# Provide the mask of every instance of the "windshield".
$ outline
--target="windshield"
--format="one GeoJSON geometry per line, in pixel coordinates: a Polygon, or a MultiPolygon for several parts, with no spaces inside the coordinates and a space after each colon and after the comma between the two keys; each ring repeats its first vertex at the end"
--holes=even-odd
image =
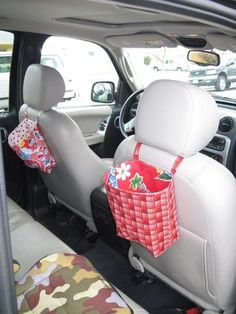
{"type": "Polygon", "coordinates": [[[225,51],[213,50],[220,55],[220,64],[217,66],[200,66],[187,60],[188,49],[179,46],[175,48],[168,48],[164,47],[155,49],[139,48],[125,48],[123,52],[133,76],[134,82],[137,88],[145,88],[150,83],[155,80],[164,79],[170,79],[184,81],[198,86],[204,89],[208,92],[212,94],[215,99],[223,100],[227,102],[236,103],[236,54],[229,51],[225,51]]]}

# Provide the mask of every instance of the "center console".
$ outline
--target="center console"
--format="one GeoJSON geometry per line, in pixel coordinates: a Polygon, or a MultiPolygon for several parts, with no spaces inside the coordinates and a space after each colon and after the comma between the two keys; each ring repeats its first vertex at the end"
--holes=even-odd
{"type": "Polygon", "coordinates": [[[130,245],[129,241],[121,238],[116,235],[116,228],[112,213],[109,205],[105,188],[102,186],[97,188],[92,192],[91,197],[91,206],[93,218],[98,232],[100,235],[103,241],[109,245],[114,249],[127,257],[130,245]]]}
{"type": "Polygon", "coordinates": [[[202,153],[212,158],[226,166],[228,154],[230,146],[230,142],[231,142],[230,138],[223,135],[217,134],[210,142],[201,152],[202,153]]]}

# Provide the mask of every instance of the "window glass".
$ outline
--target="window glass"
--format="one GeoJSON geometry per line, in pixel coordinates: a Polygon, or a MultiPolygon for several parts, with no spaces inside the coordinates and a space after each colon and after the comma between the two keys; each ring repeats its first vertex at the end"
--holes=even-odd
{"type": "Polygon", "coordinates": [[[11,33],[4,31],[0,31],[0,111],[9,111],[9,92],[10,76],[12,57],[13,46],[14,40],[14,35],[11,33]]]}
{"type": "MultiPolygon", "coordinates": [[[[41,64],[53,67],[60,72],[64,79],[65,83],[65,92],[63,101],[58,106],[62,107],[67,106],[82,106],[99,105],[104,103],[103,100],[105,96],[100,98],[102,102],[96,101],[92,101],[91,96],[92,88],[95,82],[105,82],[112,81],[115,85],[115,91],[118,83],[118,75],[108,55],[105,50],[96,44],[85,41],[68,38],[65,38],[52,36],[46,40],[43,46],[41,56],[41,64]]],[[[108,101],[106,101],[109,105],[109,97],[107,97],[108,101]]],[[[113,102],[112,96],[110,98],[113,102]]]]}
{"type": "Polygon", "coordinates": [[[190,50],[181,46],[178,46],[174,48],[163,47],[161,48],[127,48],[123,49],[123,53],[128,63],[133,75],[135,84],[137,88],[144,88],[154,80],[165,79],[169,79],[183,81],[193,84],[202,88],[212,95],[217,100],[224,100],[224,101],[236,104],[236,52],[227,50],[223,51],[216,49],[211,50],[218,54],[220,59],[219,65],[204,65],[192,62],[189,61],[187,57],[190,50]]]}

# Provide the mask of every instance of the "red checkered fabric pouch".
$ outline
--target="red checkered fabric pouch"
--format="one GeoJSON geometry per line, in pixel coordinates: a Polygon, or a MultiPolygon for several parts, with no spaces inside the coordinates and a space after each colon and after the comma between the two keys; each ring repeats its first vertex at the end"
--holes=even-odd
{"type": "Polygon", "coordinates": [[[183,157],[178,155],[170,172],[164,171],[139,160],[139,151],[142,143],[137,143],[135,150],[133,160],[124,162],[109,170],[104,177],[104,184],[107,191],[108,199],[114,218],[116,225],[117,235],[128,240],[137,242],[145,247],[156,257],[164,253],[173,243],[179,239],[179,231],[178,227],[173,176],[183,157]]]}
{"type": "Polygon", "coordinates": [[[56,162],[51,153],[40,130],[38,123],[38,116],[37,121],[33,121],[28,118],[27,111],[27,107],[26,105],[25,113],[25,117],[17,127],[9,134],[8,141],[9,146],[13,149],[18,156],[23,160],[26,165],[32,168],[38,168],[42,171],[49,174],[56,165],[56,162]]]}

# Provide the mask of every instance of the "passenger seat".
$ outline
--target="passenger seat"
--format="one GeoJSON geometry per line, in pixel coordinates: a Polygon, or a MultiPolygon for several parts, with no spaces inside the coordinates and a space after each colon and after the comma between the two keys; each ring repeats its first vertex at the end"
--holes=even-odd
{"type": "Polygon", "coordinates": [[[20,265],[20,270],[15,274],[17,299],[19,313],[32,312],[37,313],[53,311],[57,314],[57,309],[69,314],[78,313],[85,311],[95,311],[102,314],[109,313],[118,313],[127,314],[132,312],[142,314],[149,313],[120,291],[118,289],[114,290],[112,286],[94,269],[92,265],[84,256],[78,255],[65,244],[35,220],[12,200],[7,198],[13,257],[20,265]]]}

